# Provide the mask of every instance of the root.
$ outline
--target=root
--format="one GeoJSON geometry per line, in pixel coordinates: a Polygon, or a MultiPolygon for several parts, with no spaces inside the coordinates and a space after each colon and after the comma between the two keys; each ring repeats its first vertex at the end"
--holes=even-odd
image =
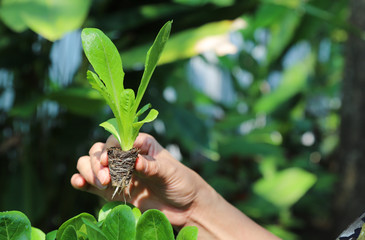
{"type": "Polygon", "coordinates": [[[112,186],[116,187],[116,188],[112,196],[112,200],[116,194],[123,193],[124,203],[126,200],[124,190],[127,189],[128,196],[130,197],[129,187],[133,171],[134,171],[135,162],[138,155],[138,150],[134,148],[128,151],[123,151],[119,148],[109,148],[108,151],[109,163],[109,167],[111,178],[112,186]]]}

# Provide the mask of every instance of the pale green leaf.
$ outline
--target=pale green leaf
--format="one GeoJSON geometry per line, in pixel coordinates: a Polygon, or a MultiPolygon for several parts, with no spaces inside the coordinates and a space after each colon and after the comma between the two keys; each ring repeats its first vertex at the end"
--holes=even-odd
{"type": "Polygon", "coordinates": [[[258,195],[270,202],[276,206],[282,208],[289,208],[295,203],[313,186],[316,181],[316,176],[302,169],[293,167],[283,170],[268,178],[263,178],[259,180],[255,183],[253,187],[253,191],[258,195]]]}
{"type": "Polygon", "coordinates": [[[54,0],[50,1],[46,0],[4,0],[1,5],[0,13],[3,20],[9,27],[15,31],[23,31],[28,27],[45,38],[52,41],[59,39],[68,32],[78,29],[82,24],[87,16],[91,1],[89,0],[81,0],[77,1],[71,0],[54,0]]]}
{"type": "Polygon", "coordinates": [[[111,118],[113,119],[109,119],[109,120],[102,123],[99,125],[102,127],[113,135],[118,141],[119,142],[121,142],[121,139],[119,134],[119,130],[116,118],[111,118]]]}
{"type": "Polygon", "coordinates": [[[309,76],[313,71],[314,60],[313,55],[309,54],[304,60],[285,70],[283,74],[282,79],[279,86],[272,92],[259,99],[254,107],[255,111],[258,113],[269,113],[275,110],[279,106],[286,101],[304,89],[306,85],[306,82],[309,76]]]}
{"type": "Polygon", "coordinates": [[[17,32],[21,32],[27,29],[28,28],[26,23],[22,17],[22,10],[20,9],[26,9],[31,7],[31,3],[27,0],[4,0],[1,2],[0,9],[0,17],[7,26],[13,30],[17,32]]]}
{"type": "MultiPolygon", "coordinates": [[[[218,36],[219,37],[223,35],[228,34],[232,27],[233,21],[229,21],[225,20],[225,21],[214,22],[205,24],[200,27],[183,31],[179,33],[175,34],[170,37],[168,42],[165,47],[164,52],[161,56],[158,64],[164,64],[192,57],[210,49],[204,48],[205,44],[203,43],[209,42],[213,38],[218,36]]],[[[149,50],[149,46],[147,43],[146,45],[138,46],[127,51],[121,53],[124,60],[124,67],[127,69],[144,66],[143,65],[145,58],[145,53],[149,50]]]]}

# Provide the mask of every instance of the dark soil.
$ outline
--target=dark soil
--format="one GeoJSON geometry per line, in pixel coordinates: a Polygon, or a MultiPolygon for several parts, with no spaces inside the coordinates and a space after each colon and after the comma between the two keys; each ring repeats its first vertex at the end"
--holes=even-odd
{"type": "Polygon", "coordinates": [[[116,147],[112,147],[107,149],[108,153],[108,162],[111,178],[112,186],[117,187],[115,191],[112,198],[113,198],[117,192],[120,193],[127,187],[129,186],[134,169],[139,150],[134,148],[128,151],[124,151],[120,148],[116,147]]]}

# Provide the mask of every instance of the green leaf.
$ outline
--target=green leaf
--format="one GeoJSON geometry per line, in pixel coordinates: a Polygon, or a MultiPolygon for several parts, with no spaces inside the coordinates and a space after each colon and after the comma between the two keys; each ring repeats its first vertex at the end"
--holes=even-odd
{"type": "Polygon", "coordinates": [[[46,238],[46,237],[45,233],[41,230],[37,228],[33,227],[31,229],[31,240],[45,240],[46,238]]]}
{"type": "Polygon", "coordinates": [[[119,130],[116,118],[112,118],[107,121],[100,124],[101,128],[102,127],[113,135],[118,141],[118,142],[122,142],[121,141],[119,134],[119,130]]]}
{"type": "Polygon", "coordinates": [[[108,240],[108,239],[104,233],[100,230],[96,224],[92,222],[85,218],[82,218],[82,220],[84,223],[86,227],[87,235],[89,239],[90,240],[108,240]]]}
{"type": "Polygon", "coordinates": [[[147,86],[156,67],[159,59],[167,41],[169,37],[171,29],[172,21],[168,21],[161,29],[158,34],[153,44],[149,50],[146,57],[145,66],[144,72],[141,81],[140,86],[139,86],[136,98],[135,107],[134,106],[135,112],[136,112],[147,87],[147,86]]]}
{"type": "Polygon", "coordinates": [[[307,82],[308,76],[312,73],[314,65],[314,59],[312,53],[304,59],[304,61],[300,62],[285,70],[280,84],[277,89],[259,99],[254,107],[256,113],[270,113],[276,109],[279,106],[299,92],[304,90],[307,82]]]}
{"type": "MultiPolygon", "coordinates": [[[[204,46],[204,42],[208,41],[212,37],[221,36],[229,33],[232,28],[233,21],[226,21],[221,21],[208,23],[200,27],[187,30],[178,33],[171,36],[168,42],[165,47],[164,52],[161,56],[158,64],[164,64],[174,62],[182,59],[186,59],[197,55],[207,50],[204,46]]],[[[148,50],[150,45],[146,44],[144,45],[135,47],[121,53],[124,60],[124,65],[125,69],[132,69],[136,67],[141,67],[145,60],[145,54],[148,50]]]]}
{"type": "MultiPolygon", "coordinates": [[[[124,205],[124,202],[114,201],[113,202],[109,202],[107,203],[100,209],[98,219],[99,222],[105,220],[106,216],[110,213],[112,209],[120,205],[124,205]]],[[[137,223],[139,218],[140,218],[141,214],[140,210],[138,208],[131,204],[127,203],[127,207],[128,205],[132,210],[135,220],[136,224],[137,223]]]]}
{"type": "Polygon", "coordinates": [[[253,186],[253,191],[258,195],[280,208],[289,208],[295,203],[313,186],[316,181],[316,176],[302,169],[292,167],[294,168],[289,168],[276,173],[274,176],[258,180],[253,186]]]}
{"type": "Polygon", "coordinates": [[[169,240],[174,239],[174,236],[172,227],[166,216],[160,211],[155,209],[150,209],[145,212],[140,218],[137,224],[136,240],[143,240],[147,239],[152,240],[169,240]]]}
{"type": "Polygon", "coordinates": [[[136,224],[135,220],[134,215],[130,207],[126,205],[119,205],[112,210],[107,216],[104,222],[102,229],[103,233],[107,236],[108,239],[125,240],[134,239],[136,234],[136,224]]]}
{"type": "MultiPolygon", "coordinates": [[[[89,221],[96,222],[95,217],[90,214],[86,213],[82,213],[68,220],[62,224],[59,228],[57,232],[56,239],[61,239],[61,237],[68,226],[72,225],[78,233],[79,232],[81,232],[86,233],[86,228],[84,223],[82,219],[88,219],[89,221]]],[[[79,237],[79,233],[78,234],[79,237]]]]}
{"type": "Polygon", "coordinates": [[[152,107],[152,105],[151,104],[147,104],[141,108],[137,113],[136,116],[137,118],[141,115],[146,111],[152,107]]]}
{"type": "Polygon", "coordinates": [[[31,224],[29,220],[26,215],[18,211],[9,211],[7,212],[0,212],[0,240],[11,240],[26,239],[30,239],[31,237],[31,224]]]}
{"type": "Polygon", "coordinates": [[[66,33],[78,29],[84,21],[87,15],[91,1],[87,0],[76,1],[70,0],[54,0],[50,1],[46,0],[4,0],[1,5],[1,9],[0,11],[1,17],[7,26],[18,32],[23,31],[29,27],[31,29],[35,32],[52,41],[59,39],[66,33]]]}
{"type": "Polygon", "coordinates": [[[86,56],[96,72],[104,83],[109,93],[111,98],[116,101],[115,104],[119,104],[119,94],[123,88],[124,73],[122,67],[122,61],[119,54],[118,50],[112,42],[103,32],[98,29],[94,28],[84,28],[81,35],[83,48],[86,56]]]}
{"type": "Polygon", "coordinates": [[[54,230],[46,234],[46,240],[55,240],[56,239],[57,231],[58,230],[54,230]]]}
{"type": "Polygon", "coordinates": [[[198,239],[198,228],[194,226],[187,226],[183,228],[182,228],[178,234],[176,240],[194,240],[198,239]]]}
{"type": "Polygon", "coordinates": [[[28,28],[26,23],[24,19],[22,18],[21,13],[22,13],[21,9],[24,8],[30,8],[31,3],[27,0],[3,0],[0,7],[0,16],[4,23],[10,28],[14,31],[18,32],[22,32],[28,28]]]}
{"type": "Polygon", "coordinates": [[[71,225],[67,226],[67,227],[63,233],[61,237],[61,240],[76,240],[78,239],[77,236],[76,230],[74,226],[71,225]]]}
{"type": "Polygon", "coordinates": [[[145,123],[151,122],[156,119],[158,115],[158,111],[154,109],[151,109],[147,116],[141,121],[133,123],[133,138],[135,139],[137,136],[140,129],[143,125],[145,123]]]}
{"type": "Polygon", "coordinates": [[[98,220],[99,222],[105,220],[105,219],[110,212],[111,212],[114,207],[115,209],[115,207],[120,205],[123,204],[122,202],[118,201],[111,201],[113,202],[108,202],[105,204],[103,206],[99,211],[98,220]]]}

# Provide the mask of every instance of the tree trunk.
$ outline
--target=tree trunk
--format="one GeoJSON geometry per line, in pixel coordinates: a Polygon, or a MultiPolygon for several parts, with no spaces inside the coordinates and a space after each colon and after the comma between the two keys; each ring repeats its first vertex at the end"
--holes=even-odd
{"type": "MultiPolygon", "coordinates": [[[[335,230],[338,234],[365,211],[365,41],[356,36],[350,34],[346,46],[346,68],[344,74],[344,78],[342,91],[343,95],[341,117],[340,143],[338,165],[340,175],[337,192],[335,196],[335,230]]],[[[364,31],[365,28],[365,0],[351,0],[349,4],[351,12],[350,23],[364,31]]]]}

